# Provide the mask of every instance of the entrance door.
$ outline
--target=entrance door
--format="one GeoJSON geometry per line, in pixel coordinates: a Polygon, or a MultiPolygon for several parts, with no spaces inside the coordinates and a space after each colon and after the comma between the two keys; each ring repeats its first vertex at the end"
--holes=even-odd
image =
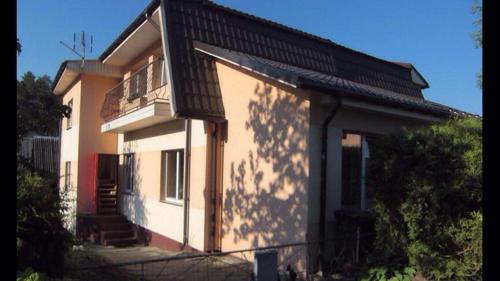
{"type": "Polygon", "coordinates": [[[96,190],[97,214],[117,214],[117,197],[118,163],[118,155],[106,154],[98,154],[97,165],[96,190]]]}
{"type": "Polygon", "coordinates": [[[223,128],[224,124],[218,123],[209,123],[208,127],[207,136],[208,159],[207,164],[208,178],[210,189],[210,202],[211,248],[212,251],[221,251],[221,247],[222,215],[222,201],[223,197],[222,190],[222,168],[223,146],[223,128]]]}

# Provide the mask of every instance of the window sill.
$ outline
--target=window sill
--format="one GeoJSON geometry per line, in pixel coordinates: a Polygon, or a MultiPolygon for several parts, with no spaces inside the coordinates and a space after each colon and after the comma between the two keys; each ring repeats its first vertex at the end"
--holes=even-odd
{"type": "Polygon", "coordinates": [[[183,200],[169,199],[160,199],[160,202],[163,203],[169,204],[177,206],[183,206],[183,200]]]}

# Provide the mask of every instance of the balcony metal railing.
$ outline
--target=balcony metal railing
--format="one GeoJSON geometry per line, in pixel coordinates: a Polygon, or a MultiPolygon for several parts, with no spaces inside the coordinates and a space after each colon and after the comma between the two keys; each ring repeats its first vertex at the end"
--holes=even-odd
{"type": "Polygon", "coordinates": [[[100,114],[104,121],[108,122],[132,111],[134,111],[142,107],[158,101],[168,102],[169,99],[167,91],[164,65],[162,58],[143,67],[130,76],[129,78],[123,81],[110,90],[106,95],[100,114]]]}

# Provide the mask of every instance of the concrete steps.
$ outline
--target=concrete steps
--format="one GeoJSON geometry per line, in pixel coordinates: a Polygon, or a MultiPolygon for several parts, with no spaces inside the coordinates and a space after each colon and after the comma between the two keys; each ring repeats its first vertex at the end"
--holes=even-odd
{"type": "Polygon", "coordinates": [[[102,245],[107,246],[113,245],[114,246],[129,246],[138,244],[137,236],[132,223],[127,220],[125,216],[119,215],[109,215],[107,216],[101,216],[99,225],[100,231],[100,241],[102,245]]]}

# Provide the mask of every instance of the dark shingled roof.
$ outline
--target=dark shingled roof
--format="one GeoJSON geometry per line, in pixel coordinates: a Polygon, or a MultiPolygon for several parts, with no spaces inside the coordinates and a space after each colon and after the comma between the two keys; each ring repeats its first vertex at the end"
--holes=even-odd
{"type": "Polygon", "coordinates": [[[334,76],[314,71],[267,59],[258,57],[240,52],[233,51],[213,46],[200,42],[194,41],[195,49],[201,52],[259,74],[289,85],[295,87],[320,89],[334,91],[350,98],[369,101],[405,109],[431,114],[442,117],[459,116],[471,116],[470,114],[453,108],[419,98],[404,95],[391,91],[351,81],[334,76]]]}
{"type": "Polygon", "coordinates": [[[204,56],[196,56],[192,45],[194,40],[290,65],[323,73],[360,83],[396,92],[406,96],[422,98],[420,87],[412,82],[410,72],[407,68],[388,62],[355,52],[331,42],[275,24],[208,2],[179,0],[165,1],[168,36],[173,73],[173,85],[175,90],[177,114],[181,117],[189,117],[206,116],[210,118],[224,118],[224,111],[214,62],[204,56]]]}
{"type": "MultiPolygon", "coordinates": [[[[210,119],[224,119],[224,111],[215,64],[213,58],[198,54],[193,47],[193,42],[197,41],[250,56],[256,61],[262,60],[276,68],[287,68],[290,73],[297,71],[302,72],[301,79],[305,79],[312,75],[317,78],[322,76],[348,81],[355,87],[362,89],[370,88],[382,92],[388,92],[393,97],[393,102],[399,104],[403,107],[406,100],[424,101],[420,86],[412,82],[410,69],[404,66],[383,60],[358,52],[322,38],[276,23],[225,7],[206,0],[165,0],[165,12],[167,21],[168,39],[170,43],[170,52],[177,116],[210,119]],[[280,67],[273,65],[280,63],[280,67]]],[[[160,0],[153,0],[128,28],[103,52],[99,59],[104,60],[144,19],[143,12],[151,12],[158,7],[160,0]]]]}

